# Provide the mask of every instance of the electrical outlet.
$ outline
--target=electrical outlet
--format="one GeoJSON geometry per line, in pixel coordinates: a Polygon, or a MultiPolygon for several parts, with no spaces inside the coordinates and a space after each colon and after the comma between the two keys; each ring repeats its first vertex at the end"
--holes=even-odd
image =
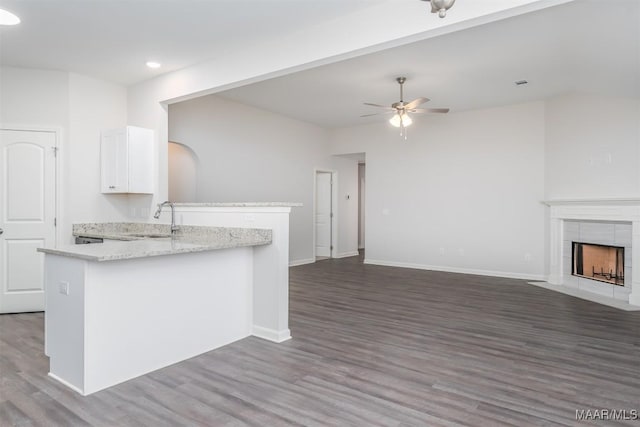
{"type": "Polygon", "coordinates": [[[445,251],[446,252],[444,247],[440,247],[439,250],[440,255],[445,255],[445,251]]]}
{"type": "Polygon", "coordinates": [[[60,283],[59,281],[59,293],[65,295],[69,295],[69,284],[70,283],[61,281],[60,283]]]}

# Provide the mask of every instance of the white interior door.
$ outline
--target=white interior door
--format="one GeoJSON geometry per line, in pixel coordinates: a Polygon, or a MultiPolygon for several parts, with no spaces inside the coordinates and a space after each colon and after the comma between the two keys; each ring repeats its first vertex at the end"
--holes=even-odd
{"type": "Polygon", "coordinates": [[[50,247],[55,245],[55,158],[56,136],[54,132],[0,130],[0,228],[2,232],[0,236],[0,313],[9,313],[33,311],[42,311],[44,307],[44,297],[43,254],[36,252],[37,247],[50,247]]]}
{"type": "Polygon", "coordinates": [[[366,191],[365,172],[365,164],[358,164],[359,186],[359,198],[358,213],[359,217],[358,240],[358,249],[365,249],[365,195],[366,191]]]}
{"type": "Polygon", "coordinates": [[[331,257],[331,239],[332,185],[332,178],[331,173],[325,172],[316,172],[316,189],[315,212],[315,217],[316,257],[331,257]]]}

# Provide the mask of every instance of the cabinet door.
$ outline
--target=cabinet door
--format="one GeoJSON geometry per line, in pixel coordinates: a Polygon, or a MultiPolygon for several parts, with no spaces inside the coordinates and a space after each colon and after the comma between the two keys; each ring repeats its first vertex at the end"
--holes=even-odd
{"type": "Polygon", "coordinates": [[[127,137],[125,129],[117,130],[103,132],[101,140],[101,159],[102,193],[123,193],[128,191],[128,162],[127,137]]]}

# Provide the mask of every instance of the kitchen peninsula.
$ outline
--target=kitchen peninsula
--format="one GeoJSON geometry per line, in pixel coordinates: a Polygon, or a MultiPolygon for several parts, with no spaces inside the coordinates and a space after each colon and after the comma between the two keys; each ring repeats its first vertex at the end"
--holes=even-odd
{"type": "MultiPolygon", "coordinates": [[[[260,254],[272,245],[272,230],[267,228],[249,228],[182,225],[173,235],[168,224],[111,223],[107,224],[74,224],[74,234],[109,239],[100,244],[70,245],[38,250],[45,253],[46,307],[45,316],[45,352],[50,358],[50,375],[84,396],[135,377],[189,358],[252,335],[280,342],[291,337],[287,331],[278,340],[263,334],[272,327],[259,319],[288,317],[288,304],[278,304],[277,296],[256,302],[255,296],[266,289],[257,290],[255,277],[265,274],[269,277],[270,266],[260,265],[260,254]]],[[[288,297],[288,283],[272,281],[269,291],[288,297]]]]}

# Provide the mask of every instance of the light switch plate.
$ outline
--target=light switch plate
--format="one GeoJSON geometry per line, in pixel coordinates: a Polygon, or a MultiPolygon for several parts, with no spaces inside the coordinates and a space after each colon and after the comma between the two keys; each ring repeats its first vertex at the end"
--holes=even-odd
{"type": "Polygon", "coordinates": [[[59,292],[64,295],[69,295],[69,283],[67,282],[62,281],[60,282],[59,283],[59,292]]]}

